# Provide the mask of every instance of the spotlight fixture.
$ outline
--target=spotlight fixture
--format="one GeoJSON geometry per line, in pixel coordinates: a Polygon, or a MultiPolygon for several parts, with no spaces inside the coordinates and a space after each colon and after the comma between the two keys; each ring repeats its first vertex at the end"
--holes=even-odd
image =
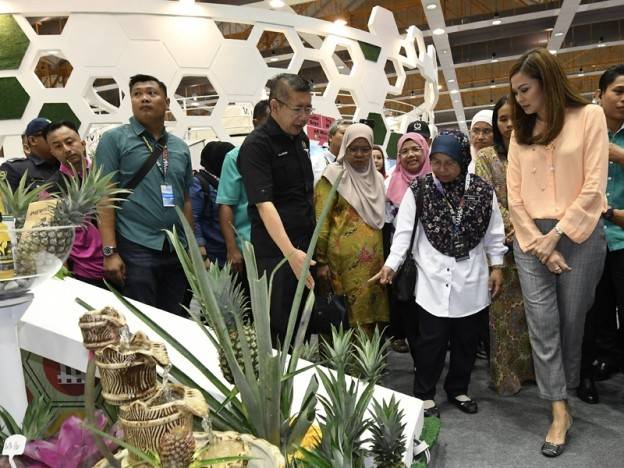
{"type": "Polygon", "coordinates": [[[559,32],[555,32],[554,35],[555,37],[559,37],[563,36],[563,32],[557,31],[559,32]]]}
{"type": "Polygon", "coordinates": [[[437,4],[435,3],[431,3],[426,6],[426,9],[431,10],[435,10],[437,8],[437,4]]]}
{"type": "Polygon", "coordinates": [[[282,0],[270,0],[270,2],[269,3],[271,8],[281,8],[285,6],[285,2],[282,0]]]}
{"type": "Polygon", "coordinates": [[[499,16],[499,12],[498,14],[497,10],[494,14],[494,19],[493,17],[492,25],[494,25],[496,26],[501,24],[502,22],[502,21],[499,16]]]}
{"type": "Polygon", "coordinates": [[[585,75],[585,74],[582,67],[579,68],[579,73],[576,75],[579,77],[584,77],[585,75]]]}
{"type": "Polygon", "coordinates": [[[599,38],[599,42],[597,46],[598,47],[600,48],[605,47],[604,40],[603,36],[602,36],[599,38]]]}
{"type": "Polygon", "coordinates": [[[557,55],[557,50],[553,49],[550,49],[549,52],[553,55],[557,55]]]}
{"type": "Polygon", "coordinates": [[[433,35],[441,35],[445,34],[445,29],[441,28],[437,28],[432,31],[433,35]]]}
{"type": "Polygon", "coordinates": [[[498,62],[498,59],[496,57],[496,53],[494,52],[491,57],[491,62],[494,63],[498,62]]]}
{"type": "Polygon", "coordinates": [[[343,27],[347,25],[347,21],[345,19],[341,18],[337,18],[334,22],[335,25],[343,27]]]}
{"type": "Polygon", "coordinates": [[[447,83],[451,83],[455,82],[455,79],[451,79],[447,80],[447,83]]]}
{"type": "Polygon", "coordinates": [[[490,88],[494,88],[496,87],[495,82],[495,81],[493,78],[491,81],[490,88]]]}

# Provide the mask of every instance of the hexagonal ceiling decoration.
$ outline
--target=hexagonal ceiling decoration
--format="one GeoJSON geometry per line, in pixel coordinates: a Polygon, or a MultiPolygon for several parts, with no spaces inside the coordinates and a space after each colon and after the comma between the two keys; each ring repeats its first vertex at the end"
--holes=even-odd
{"type": "Polygon", "coordinates": [[[50,51],[38,59],[34,72],[45,88],[60,88],[65,87],[69,78],[73,71],[73,67],[69,61],[64,57],[60,51],[53,50],[55,51],[50,51]]]}
{"type": "Polygon", "coordinates": [[[110,126],[125,122],[131,114],[131,104],[126,95],[129,77],[139,73],[153,75],[167,85],[171,102],[166,117],[167,129],[188,139],[205,128],[207,137],[240,142],[240,135],[251,130],[250,115],[254,104],[266,95],[265,82],[281,71],[297,73],[314,83],[313,103],[319,114],[331,117],[363,116],[376,112],[382,116],[383,97],[402,86],[400,75],[394,87],[380,78],[388,61],[401,70],[419,65],[415,47],[397,33],[391,13],[376,6],[370,16],[377,18],[370,33],[363,30],[328,28],[324,21],[281,12],[277,15],[261,8],[196,4],[192,11],[179,2],[155,2],[148,11],[131,13],[108,11],[92,2],[81,2],[79,6],[71,0],[55,0],[39,13],[30,9],[28,17],[0,15],[0,69],[16,71],[0,77],[0,92],[7,88],[12,105],[0,108],[0,117],[7,119],[0,126],[0,135],[17,135],[40,108],[40,114],[52,119],[65,118],[82,124],[81,131],[99,133],[110,126]],[[371,94],[368,90],[370,76],[374,76],[376,91],[371,94]],[[406,58],[398,55],[400,47],[406,48],[406,58]],[[28,67],[21,66],[25,54],[30,62],[28,67]]]}
{"type": "Polygon", "coordinates": [[[80,120],[69,105],[65,103],[45,103],[36,117],[43,117],[48,119],[52,121],[67,120],[75,123],[78,128],[82,125],[80,120]]]}
{"type": "Polygon", "coordinates": [[[5,78],[0,78],[0,96],[3,96],[0,108],[0,120],[19,119],[23,116],[25,110],[30,98],[28,94],[19,82],[17,78],[13,77],[9,77],[5,78]]]}
{"type": "Polygon", "coordinates": [[[19,68],[30,42],[28,38],[21,29],[15,20],[12,15],[0,15],[0,70],[10,70],[19,68]]]}

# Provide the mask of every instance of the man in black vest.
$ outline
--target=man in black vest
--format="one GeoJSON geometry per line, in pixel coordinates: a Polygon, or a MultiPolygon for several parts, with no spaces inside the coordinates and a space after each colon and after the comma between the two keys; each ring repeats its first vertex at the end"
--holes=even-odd
{"type": "MultiPolygon", "coordinates": [[[[271,303],[271,330],[275,339],[283,342],[298,279],[301,275],[306,254],[315,225],[313,202],[313,175],[309,152],[309,141],[303,130],[313,110],[311,103],[311,83],[294,74],[280,74],[270,81],[270,116],[265,124],[255,129],[245,140],[240,150],[237,163],[248,195],[251,224],[251,240],[254,245],[259,272],[266,271],[268,276],[285,256],[288,260],[288,266],[284,265],[278,270],[274,279],[271,303]]],[[[308,274],[306,284],[309,289],[314,285],[312,277],[308,274]]]]}
{"type": "Polygon", "coordinates": [[[33,183],[40,186],[54,176],[59,171],[59,161],[51,154],[50,149],[45,137],[45,132],[50,122],[47,118],[36,118],[29,122],[26,129],[23,140],[27,158],[14,158],[6,161],[0,167],[0,171],[4,172],[11,188],[15,191],[24,173],[27,172],[27,176],[26,185],[33,183]]]}

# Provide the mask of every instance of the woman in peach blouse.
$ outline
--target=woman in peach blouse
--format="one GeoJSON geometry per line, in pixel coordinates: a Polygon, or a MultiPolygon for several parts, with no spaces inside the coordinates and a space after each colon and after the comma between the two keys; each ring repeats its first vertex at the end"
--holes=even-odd
{"type": "Polygon", "coordinates": [[[579,385],[581,348],[585,317],[592,303],[606,252],[606,246],[601,217],[607,206],[605,195],[608,161],[608,135],[605,117],[600,107],[588,103],[573,89],[557,59],[545,49],[534,49],[524,54],[510,70],[514,132],[509,146],[507,179],[509,210],[515,232],[514,253],[522,289],[540,396],[552,402],[552,421],[541,450],[544,456],[555,457],[563,452],[572,419],[567,402],[568,392],[579,385]]]}

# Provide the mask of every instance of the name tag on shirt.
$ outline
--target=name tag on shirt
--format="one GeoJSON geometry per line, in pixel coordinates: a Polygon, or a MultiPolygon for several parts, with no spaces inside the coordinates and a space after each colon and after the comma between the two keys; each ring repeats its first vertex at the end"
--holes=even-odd
{"type": "Polygon", "coordinates": [[[175,207],[175,202],[174,198],[173,189],[171,185],[167,185],[163,184],[162,186],[161,184],[161,191],[163,206],[166,207],[175,207]]]}

